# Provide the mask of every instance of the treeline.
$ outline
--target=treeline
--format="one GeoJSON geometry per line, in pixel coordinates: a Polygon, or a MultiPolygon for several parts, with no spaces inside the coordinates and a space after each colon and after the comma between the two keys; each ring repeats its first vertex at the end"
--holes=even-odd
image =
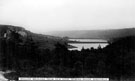
{"type": "Polygon", "coordinates": [[[103,49],[99,47],[98,49],[90,48],[92,49],[83,49],[83,47],[81,51],[73,50],[75,51],[69,51],[66,46],[59,43],[55,44],[55,48],[54,50],[44,49],[38,48],[38,44],[35,43],[30,37],[23,45],[19,46],[17,42],[18,41],[15,41],[2,43],[6,41],[4,39],[0,46],[4,47],[3,50],[4,55],[1,63],[5,63],[2,66],[5,68],[14,70],[17,72],[4,75],[11,79],[23,76],[24,77],[101,77],[118,78],[116,79],[125,78],[134,78],[135,74],[135,37],[133,36],[129,36],[131,37],[120,38],[110,43],[107,47],[103,48],[103,49]],[[9,53],[4,52],[4,48],[5,50],[9,53]]]}
{"type": "MultiPolygon", "coordinates": [[[[135,37],[133,36],[115,39],[110,42],[108,46],[102,49],[100,46],[98,49],[90,48],[92,49],[84,49],[83,47],[81,51],[76,50],[72,51],[69,51],[67,47],[68,45],[65,43],[56,42],[54,46],[55,48],[50,50],[50,49],[43,48],[39,42],[35,41],[31,35],[29,33],[28,35],[23,37],[20,33],[19,35],[17,28],[16,29],[12,28],[8,31],[6,30],[9,28],[3,27],[3,29],[0,29],[0,69],[3,70],[9,70],[16,71],[8,74],[5,74],[6,77],[10,79],[17,79],[17,78],[22,76],[23,77],[100,77],[119,78],[117,79],[124,78],[134,78],[135,74],[135,37]]],[[[41,42],[43,41],[42,39],[41,42]]]]}

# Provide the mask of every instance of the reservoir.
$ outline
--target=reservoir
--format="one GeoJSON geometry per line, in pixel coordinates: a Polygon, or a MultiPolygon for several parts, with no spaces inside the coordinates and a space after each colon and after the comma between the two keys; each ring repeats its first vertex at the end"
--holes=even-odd
{"type": "Polygon", "coordinates": [[[69,41],[73,41],[68,43],[68,44],[73,46],[77,48],[69,48],[69,50],[79,50],[79,52],[82,48],[86,49],[89,49],[93,47],[93,48],[97,49],[100,44],[101,48],[102,48],[108,45],[107,40],[99,39],[69,39],[69,41]]]}

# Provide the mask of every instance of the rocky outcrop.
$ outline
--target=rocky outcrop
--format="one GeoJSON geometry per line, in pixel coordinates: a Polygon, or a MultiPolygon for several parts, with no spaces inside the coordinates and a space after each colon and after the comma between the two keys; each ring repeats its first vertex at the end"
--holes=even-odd
{"type": "Polygon", "coordinates": [[[16,56],[20,54],[19,53],[18,50],[22,48],[25,43],[27,42],[28,38],[27,33],[25,29],[20,27],[16,27],[8,25],[0,25],[0,69],[10,69],[8,68],[13,69],[10,67],[12,67],[17,64],[16,63],[15,61],[17,61],[16,56]]]}

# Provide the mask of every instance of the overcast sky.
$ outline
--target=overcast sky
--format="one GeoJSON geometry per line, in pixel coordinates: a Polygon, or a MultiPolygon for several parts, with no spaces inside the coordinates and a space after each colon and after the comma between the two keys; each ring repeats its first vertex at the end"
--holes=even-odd
{"type": "Polygon", "coordinates": [[[0,0],[0,24],[5,24],[16,25],[24,27],[29,30],[33,31],[34,32],[44,32],[58,30],[80,30],[103,29],[122,28],[128,28],[135,27],[135,0],[0,0]]]}

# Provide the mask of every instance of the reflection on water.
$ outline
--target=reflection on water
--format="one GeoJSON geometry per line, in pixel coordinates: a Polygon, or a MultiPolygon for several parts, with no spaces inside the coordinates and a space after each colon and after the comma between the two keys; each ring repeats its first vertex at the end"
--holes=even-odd
{"type": "MultiPolygon", "coordinates": [[[[86,49],[90,49],[92,47],[96,49],[97,49],[100,44],[101,48],[105,47],[105,46],[109,44],[107,43],[70,43],[68,44],[76,47],[77,48],[69,48],[69,50],[81,50],[82,48],[86,49]]],[[[86,42],[108,42],[106,40],[98,39],[69,39],[72,41],[86,42]]]]}

